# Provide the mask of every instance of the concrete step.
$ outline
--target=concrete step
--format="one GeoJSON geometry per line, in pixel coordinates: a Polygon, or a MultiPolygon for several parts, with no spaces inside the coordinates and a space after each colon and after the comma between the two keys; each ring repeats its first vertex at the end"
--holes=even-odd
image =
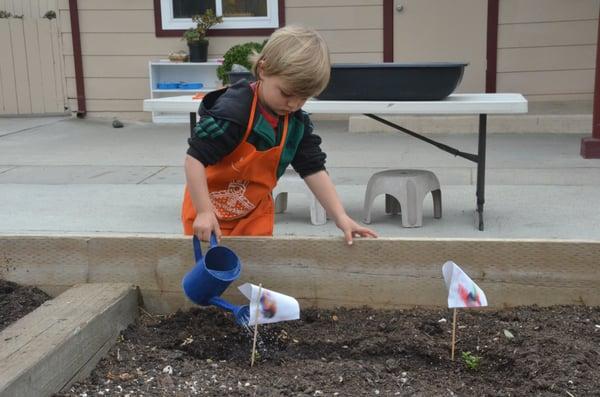
{"type": "MultiPolygon", "coordinates": [[[[114,344],[120,331],[136,320],[138,311],[138,290],[130,284],[97,283],[76,285],[54,299],[46,302],[40,307],[0,332],[0,396],[6,397],[37,396],[50,396],[68,387],[74,382],[87,377],[100,359],[114,344]]],[[[64,268],[57,273],[65,273],[64,268]]]]}
{"type": "MultiPolygon", "coordinates": [[[[591,134],[592,128],[592,113],[587,114],[537,114],[515,115],[488,115],[487,133],[554,133],[591,134]]],[[[477,133],[479,120],[477,116],[443,116],[398,116],[384,117],[389,121],[418,133],[477,133]]],[[[382,124],[363,115],[349,117],[348,132],[393,132],[393,128],[382,124]]]]}

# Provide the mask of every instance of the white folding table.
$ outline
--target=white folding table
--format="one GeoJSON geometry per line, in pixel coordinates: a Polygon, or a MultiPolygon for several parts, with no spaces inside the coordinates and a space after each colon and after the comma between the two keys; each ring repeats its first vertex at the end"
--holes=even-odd
{"type": "MultiPolygon", "coordinates": [[[[476,190],[478,221],[478,230],[484,230],[483,211],[485,199],[485,173],[487,118],[487,114],[520,114],[527,113],[528,107],[527,101],[521,94],[513,93],[497,93],[487,94],[453,94],[442,100],[430,101],[323,101],[314,99],[307,101],[303,108],[307,113],[348,114],[363,114],[375,120],[414,137],[429,143],[453,155],[462,157],[477,164],[477,183],[476,190]],[[411,115],[441,115],[479,115],[478,150],[477,154],[466,153],[421,135],[391,122],[380,116],[401,115],[411,115]]],[[[195,100],[190,96],[179,96],[144,100],[143,111],[159,112],[190,113],[190,130],[192,133],[196,122],[196,116],[201,100],[195,100]]]]}

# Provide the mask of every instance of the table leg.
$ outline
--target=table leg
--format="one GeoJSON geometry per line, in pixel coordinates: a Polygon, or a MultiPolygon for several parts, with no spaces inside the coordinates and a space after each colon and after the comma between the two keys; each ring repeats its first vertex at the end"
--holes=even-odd
{"type": "Polygon", "coordinates": [[[196,125],[196,113],[194,112],[195,113],[190,113],[190,137],[193,137],[194,133],[194,129],[196,125]]]}
{"type": "Polygon", "coordinates": [[[478,227],[480,231],[484,230],[483,210],[485,199],[485,171],[486,163],[485,165],[486,157],[486,136],[487,114],[479,114],[479,136],[478,145],[477,178],[477,186],[476,191],[478,220],[479,224],[478,227]]]}

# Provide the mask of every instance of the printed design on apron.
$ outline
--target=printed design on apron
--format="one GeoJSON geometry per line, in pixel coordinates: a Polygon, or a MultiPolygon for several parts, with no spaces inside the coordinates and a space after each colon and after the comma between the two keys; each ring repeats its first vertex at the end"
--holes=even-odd
{"type": "Polygon", "coordinates": [[[234,219],[242,217],[248,214],[255,208],[255,204],[249,201],[245,194],[246,192],[249,181],[231,181],[226,190],[214,191],[209,194],[215,213],[219,219],[234,219]]]}

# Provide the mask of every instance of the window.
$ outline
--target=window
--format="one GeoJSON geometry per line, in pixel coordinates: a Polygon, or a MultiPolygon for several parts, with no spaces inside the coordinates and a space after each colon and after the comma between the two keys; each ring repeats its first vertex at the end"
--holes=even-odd
{"type": "Polygon", "coordinates": [[[211,28],[210,33],[214,35],[233,30],[250,30],[254,33],[267,33],[283,25],[283,0],[155,0],[155,13],[160,13],[155,17],[157,36],[171,36],[175,32],[184,30],[194,26],[191,16],[202,13],[208,8],[214,9],[217,15],[222,15],[224,22],[211,28]]]}

